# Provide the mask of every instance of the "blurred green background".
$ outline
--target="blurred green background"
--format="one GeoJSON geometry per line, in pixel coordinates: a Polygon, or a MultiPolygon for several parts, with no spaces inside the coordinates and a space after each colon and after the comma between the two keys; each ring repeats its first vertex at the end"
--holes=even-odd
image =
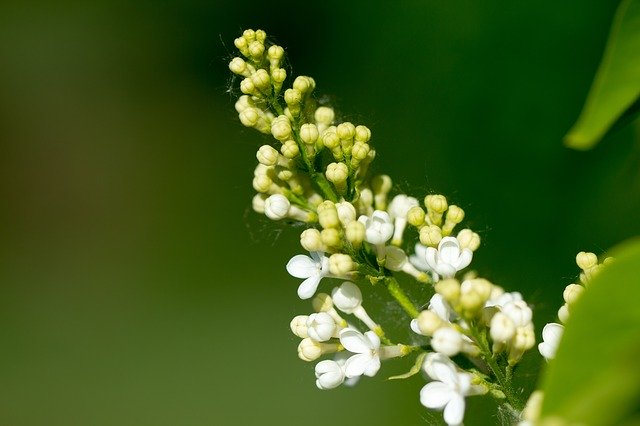
{"type": "MultiPolygon", "coordinates": [[[[330,96],[342,118],[370,126],[378,153],[375,170],[391,174],[399,188],[420,197],[429,192],[441,192],[466,209],[468,223],[482,234],[484,244],[473,259],[476,270],[496,283],[520,292],[535,306],[537,331],[554,318],[564,287],[578,274],[573,258],[580,249],[601,252],[629,236],[640,234],[640,156],[631,126],[618,132],[588,153],[565,150],[560,141],[579,113],[604,47],[616,2],[397,1],[382,5],[369,2],[233,2],[228,0],[165,2],[3,2],[0,8],[0,189],[0,425],[131,425],[372,424],[436,424],[441,417],[421,407],[417,395],[425,380],[418,376],[399,383],[383,380],[408,368],[406,362],[389,362],[375,379],[365,379],[355,388],[321,393],[314,386],[313,366],[297,360],[297,341],[287,326],[294,315],[311,311],[309,303],[296,299],[297,283],[283,268],[288,259],[299,252],[298,230],[269,222],[250,211],[255,149],[269,139],[239,125],[233,106],[226,63],[233,55],[233,40],[245,28],[263,28],[287,49],[295,73],[314,76],[318,93],[330,96]]],[[[471,398],[465,424],[487,424],[493,405],[471,398]]],[[[524,385],[529,388],[541,362],[536,355],[524,359],[524,385]]],[[[386,305],[380,302],[372,315],[378,319],[386,305]]]]}

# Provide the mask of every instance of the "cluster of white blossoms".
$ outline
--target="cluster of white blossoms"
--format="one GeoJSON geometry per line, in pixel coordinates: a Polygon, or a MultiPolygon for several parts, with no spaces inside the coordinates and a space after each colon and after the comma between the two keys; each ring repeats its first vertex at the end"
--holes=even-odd
{"type": "MultiPolygon", "coordinates": [[[[334,389],[342,384],[353,385],[362,375],[371,377],[379,373],[382,360],[416,354],[416,364],[409,373],[394,378],[406,378],[422,369],[429,381],[420,392],[419,399],[426,408],[443,411],[444,421],[450,425],[462,424],[465,412],[465,397],[473,395],[488,394],[497,399],[518,420],[524,407],[512,383],[513,372],[525,352],[536,345],[531,309],[518,292],[509,292],[467,270],[481,241],[478,234],[467,228],[457,229],[466,216],[464,210],[437,193],[426,195],[422,200],[396,191],[388,175],[369,177],[367,173],[376,153],[370,145],[371,131],[365,126],[340,121],[331,107],[321,104],[314,98],[315,80],[309,76],[299,76],[287,87],[283,48],[268,41],[265,31],[246,30],[234,43],[242,55],[232,59],[228,68],[240,78],[240,96],[235,106],[242,124],[272,137],[271,142],[258,148],[253,181],[253,209],[270,219],[300,222],[305,228],[300,235],[300,243],[305,252],[292,257],[286,265],[288,273],[301,281],[296,291],[300,299],[311,299],[314,310],[312,314],[295,316],[290,325],[292,332],[299,337],[298,354],[303,361],[315,362],[316,386],[321,389],[334,389]],[[380,323],[373,320],[363,305],[363,289],[381,284],[407,314],[401,318],[386,318],[380,323]],[[396,343],[384,332],[385,321],[395,325],[402,320],[415,333],[410,343],[396,343]],[[411,300],[396,279],[397,275],[431,291],[430,300],[411,300]],[[331,295],[317,292],[332,288],[331,295]]],[[[582,284],[600,267],[590,254],[580,254],[577,262],[583,270],[582,284]]],[[[573,283],[565,292],[564,316],[583,287],[573,283]]],[[[545,340],[539,348],[545,357],[555,351],[545,327],[545,340]]]]}

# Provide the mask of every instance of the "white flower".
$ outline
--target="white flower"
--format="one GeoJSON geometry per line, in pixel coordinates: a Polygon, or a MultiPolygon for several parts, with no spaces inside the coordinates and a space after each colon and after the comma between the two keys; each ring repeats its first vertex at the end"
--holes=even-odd
{"type": "Polygon", "coordinates": [[[340,332],[340,341],[344,348],[351,352],[357,354],[350,357],[345,364],[345,376],[349,378],[364,375],[372,377],[377,373],[380,367],[380,357],[379,353],[380,347],[380,339],[374,332],[370,331],[363,334],[354,329],[347,328],[340,332]]]}
{"type": "Polygon", "coordinates": [[[454,363],[447,357],[441,354],[430,353],[425,361],[424,368],[429,377],[434,380],[423,387],[420,393],[420,401],[426,407],[432,409],[444,409],[444,420],[449,425],[458,425],[462,423],[465,409],[465,396],[483,393],[487,390],[480,387],[471,385],[471,374],[458,371],[454,363]]]}
{"type": "Polygon", "coordinates": [[[413,276],[418,280],[424,282],[428,282],[429,278],[427,274],[418,270],[413,264],[409,262],[405,252],[401,248],[394,246],[385,246],[385,267],[393,271],[401,271],[413,276]]]}
{"type": "Polygon", "coordinates": [[[291,205],[289,201],[284,195],[280,194],[275,194],[270,196],[265,200],[264,209],[264,214],[269,218],[273,220],[279,220],[287,217],[290,209],[291,205]]]}
{"type": "Polygon", "coordinates": [[[512,319],[508,316],[501,312],[497,312],[491,319],[490,324],[490,335],[494,342],[504,343],[511,339],[515,335],[516,331],[516,327],[512,319]]]}
{"type": "Polygon", "coordinates": [[[409,257],[409,261],[419,270],[424,271],[431,271],[431,268],[428,263],[426,259],[427,247],[419,243],[415,244],[415,250],[414,254],[409,257]]]}
{"type": "Polygon", "coordinates": [[[350,314],[359,307],[361,306],[362,300],[362,295],[360,289],[353,282],[345,281],[341,286],[333,289],[332,294],[333,305],[345,313],[350,314]]]}
{"type": "Polygon", "coordinates": [[[401,194],[394,197],[387,209],[391,217],[394,221],[394,225],[395,231],[394,231],[392,243],[396,245],[400,245],[402,241],[402,237],[407,221],[407,216],[408,212],[412,207],[419,206],[418,199],[401,194]]]}
{"type": "Polygon", "coordinates": [[[323,342],[329,340],[336,334],[337,326],[331,315],[325,312],[321,312],[310,314],[306,321],[307,329],[307,336],[318,342],[323,342]]]}
{"type": "Polygon", "coordinates": [[[444,299],[442,295],[435,293],[431,298],[429,304],[427,308],[437,314],[442,320],[449,323],[456,319],[456,315],[444,299]]]}
{"type": "Polygon", "coordinates": [[[384,244],[392,237],[394,229],[391,219],[388,213],[380,210],[375,210],[371,216],[360,216],[358,220],[365,225],[366,230],[365,233],[365,240],[370,243],[376,245],[380,245],[384,244]]]}
{"type": "Polygon", "coordinates": [[[456,355],[461,351],[463,344],[462,335],[457,331],[449,327],[441,327],[434,332],[431,341],[431,345],[435,351],[450,357],[456,355]]]}
{"type": "Polygon", "coordinates": [[[521,300],[515,300],[508,302],[502,307],[502,311],[505,315],[511,319],[516,327],[523,327],[527,325],[531,322],[532,318],[532,312],[531,308],[527,305],[525,301],[521,300]]]}
{"type": "Polygon", "coordinates": [[[298,288],[298,296],[302,299],[308,299],[314,295],[322,278],[329,275],[329,259],[320,252],[310,252],[310,256],[302,255],[296,255],[287,263],[286,268],[289,274],[297,278],[305,278],[298,288]]]}
{"type": "Polygon", "coordinates": [[[549,323],[544,326],[542,333],[543,342],[538,345],[538,349],[545,359],[549,360],[554,358],[556,352],[564,331],[564,326],[560,324],[554,323],[549,323]]]}
{"type": "Polygon", "coordinates": [[[324,360],[315,365],[316,385],[319,389],[326,390],[335,388],[344,382],[345,376],[343,368],[339,363],[333,360],[324,360]]]}
{"type": "Polygon", "coordinates": [[[445,237],[439,242],[437,250],[431,246],[426,249],[426,260],[432,270],[445,278],[450,278],[454,276],[456,272],[461,270],[468,266],[472,260],[473,252],[469,249],[461,249],[460,244],[455,237],[445,237]]]}
{"type": "Polygon", "coordinates": [[[521,293],[517,292],[511,292],[507,293],[502,293],[495,297],[492,297],[486,302],[485,307],[496,307],[503,308],[506,304],[510,302],[521,301],[523,300],[521,293]]]}

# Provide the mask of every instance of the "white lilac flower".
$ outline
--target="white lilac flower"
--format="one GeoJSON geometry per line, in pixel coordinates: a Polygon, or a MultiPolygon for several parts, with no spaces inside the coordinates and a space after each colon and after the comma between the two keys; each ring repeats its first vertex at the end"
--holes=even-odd
{"type": "Polygon", "coordinates": [[[472,260],[473,252],[469,249],[461,249],[459,242],[455,237],[445,237],[439,242],[437,250],[431,246],[426,249],[426,260],[433,272],[445,278],[450,278],[454,276],[456,272],[461,270],[468,266],[472,260]]]}
{"type": "Polygon", "coordinates": [[[308,337],[318,342],[323,342],[338,336],[336,335],[337,329],[337,325],[335,321],[331,316],[331,315],[325,312],[320,312],[309,315],[306,322],[307,330],[306,330],[308,337]]]}
{"type": "Polygon", "coordinates": [[[401,194],[393,198],[387,209],[392,220],[394,220],[394,232],[392,242],[395,245],[400,245],[402,242],[402,237],[407,221],[407,216],[408,212],[412,207],[419,206],[418,199],[401,194]]]}
{"type": "Polygon", "coordinates": [[[486,302],[485,307],[496,307],[503,308],[506,304],[510,302],[521,301],[523,300],[521,293],[517,292],[511,292],[507,293],[503,292],[503,293],[491,298],[486,302]]]}
{"type": "Polygon", "coordinates": [[[563,334],[564,330],[564,326],[560,324],[554,323],[547,323],[543,329],[542,333],[543,341],[538,346],[539,352],[548,360],[553,359],[554,357],[563,334]]]}
{"type": "Polygon", "coordinates": [[[393,235],[394,227],[388,213],[380,210],[375,210],[371,216],[360,216],[358,220],[365,225],[366,230],[365,233],[365,240],[368,242],[377,246],[385,244],[393,235]]]}
{"type": "Polygon", "coordinates": [[[334,306],[343,312],[348,314],[352,314],[363,322],[372,330],[376,330],[380,328],[370,317],[362,305],[362,295],[358,286],[351,282],[344,281],[341,286],[333,289],[332,294],[332,298],[334,306]]]}
{"type": "Polygon", "coordinates": [[[457,316],[444,299],[442,295],[435,293],[431,298],[429,302],[428,309],[434,312],[445,322],[449,323],[456,319],[457,316]]]}
{"type": "Polygon", "coordinates": [[[337,362],[333,360],[324,360],[315,365],[316,385],[317,387],[322,390],[334,389],[344,382],[345,378],[343,367],[337,362]]]}
{"type": "Polygon", "coordinates": [[[444,410],[443,414],[445,422],[449,425],[458,425],[462,423],[464,417],[465,405],[465,396],[474,395],[486,392],[484,388],[471,385],[472,376],[468,373],[458,371],[454,363],[447,357],[441,354],[431,353],[427,357],[424,366],[424,368],[429,377],[434,380],[423,387],[420,393],[420,401],[426,407],[431,409],[444,410]]]}
{"type": "Polygon", "coordinates": [[[431,268],[426,260],[427,246],[426,246],[418,242],[415,246],[414,254],[409,257],[409,260],[418,270],[428,272],[426,271],[431,271],[431,268]]]}
{"type": "Polygon", "coordinates": [[[296,255],[287,263],[286,268],[289,274],[297,278],[301,278],[305,279],[298,288],[298,296],[302,299],[307,299],[312,297],[315,293],[320,282],[323,277],[329,276],[329,259],[320,252],[310,252],[310,256],[302,255],[296,255]]]}
{"type": "Polygon", "coordinates": [[[449,327],[439,327],[433,334],[430,344],[435,351],[449,357],[457,355],[461,351],[463,344],[463,336],[457,331],[449,327]]]}
{"type": "Polygon", "coordinates": [[[279,220],[287,217],[291,208],[291,204],[288,199],[284,195],[280,194],[275,194],[270,196],[265,200],[264,209],[264,214],[269,218],[273,220],[279,220]]]}
{"type": "Polygon", "coordinates": [[[531,308],[527,305],[525,301],[521,300],[515,300],[507,303],[502,307],[501,311],[507,316],[511,319],[516,327],[523,327],[527,325],[531,322],[533,314],[531,308]]]}
{"type": "Polygon", "coordinates": [[[401,248],[394,246],[385,246],[385,267],[390,270],[395,271],[402,271],[414,277],[419,281],[424,282],[428,282],[429,278],[427,274],[418,270],[413,264],[409,262],[405,252],[401,248]]]}
{"type": "Polygon", "coordinates": [[[346,350],[355,354],[348,359],[345,364],[345,376],[349,378],[364,375],[371,377],[375,376],[379,369],[381,364],[380,359],[380,339],[374,332],[370,331],[363,334],[356,330],[348,327],[340,332],[340,341],[346,350]]]}

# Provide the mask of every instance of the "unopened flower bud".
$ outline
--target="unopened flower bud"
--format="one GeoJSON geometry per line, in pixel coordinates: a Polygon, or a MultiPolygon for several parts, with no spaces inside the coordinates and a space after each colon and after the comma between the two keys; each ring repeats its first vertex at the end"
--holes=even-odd
{"type": "Polygon", "coordinates": [[[354,263],[352,259],[348,254],[337,253],[330,256],[329,261],[329,269],[331,274],[339,276],[343,276],[353,271],[355,267],[354,263]]]}
{"type": "Polygon", "coordinates": [[[355,131],[356,133],[355,127],[352,123],[348,122],[338,124],[336,132],[339,138],[343,140],[352,140],[355,135],[355,131]]]}
{"type": "Polygon", "coordinates": [[[295,89],[290,88],[285,91],[284,96],[285,101],[289,106],[294,105],[299,105],[302,100],[302,96],[301,92],[295,89]]]}
{"type": "Polygon", "coordinates": [[[284,195],[280,194],[275,194],[268,197],[265,201],[265,215],[269,218],[273,220],[279,220],[284,218],[288,215],[291,205],[288,199],[284,195]]]}
{"type": "Polygon", "coordinates": [[[372,185],[372,189],[375,195],[382,194],[388,194],[392,187],[392,181],[390,177],[386,175],[379,175],[374,177],[371,184],[372,185]]]}
{"type": "Polygon", "coordinates": [[[355,128],[355,135],[354,137],[356,141],[365,143],[369,141],[371,137],[371,133],[370,129],[365,126],[361,125],[360,125],[355,128]]]}
{"type": "Polygon", "coordinates": [[[426,246],[437,247],[442,239],[442,234],[441,230],[438,226],[434,225],[428,225],[420,228],[419,236],[421,244],[426,246]]]}
{"type": "Polygon", "coordinates": [[[566,303],[570,305],[572,304],[581,296],[585,289],[583,286],[576,284],[569,284],[565,289],[563,293],[563,297],[566,303]]]}
{"type": "Polygon", "coordinates": [[[518,327],[523,327],[527,326],[531,323],[532,317],[532,312],[531,308],[527,305],[525,301],[521,300],[514,300],[505,304],[502,309],[502,312],[510,318],[514,323],[518,327]]]}
{"type": "Polygon", "coordinates": [[[301,92],[302,93],[306,93],[313,90],[315,88],[315,84],[314,80],[310,77],[306,76],[298,76],[294,81],[293,88],[301,92]]]}
{"type": "Polygon", "coordinates": [[[300,343],[298,347],[298,354],[299,358],[305,361],[313,361],[317,359],[324,354],[329,353],[335,352],[341,347],[337,344],[316,342],[310,338],[304,338],[300,343]]]}
{"type": "Polygon", "coordinates": [[[240,84],[240,88],[241,92],[248,95],[252,95],[257,94],[257,91],[255,85],[249,76],[248,78],[243,79],[240,84]]]}
{"type": "Polygon", "coordinates": [[[584,251],[577,254],[576,258],[576,262],[579,267],[583,270],[587,270],[597,265],[598,261],[597,256],[593,253],[584,251]]]}
{"type": "Polygon", "coordinates": [[[451,278],[452,279],[445,279],[438,281],[435,285],[435,291],[443,297],[445,301],[452,305],[455,305],[460,297],[461,290],[461,286],[459,282],[455,279],[451,278]]]}
{"type": "Polygon", "coordinates": [[[332,202],[327,200],[320,204],[317,209],[318,216],[320,225],[325,229],[332,228],[340,228],[340,223],[339,216],[335,204],[332,202]]]}
{"type": "Polygon", "coordinates": [[[337,186],[341,186],[345,184],[349,174],[347,165],[343,163],[334,163],[329,164],[325,173],[326,177],[329,181],[333,183],[337,186]]]}
{"type": "Polygon", "coordinates": [[[331,125],[335,117],[335,114],[332,108],[323,106],[317,108],[314,114],[314,118],[317,123],[329,126],[331,125]]]}
{"type": "Polygon", "coordinates": [[[255,176],[252,183],[253,184],[253,188],[258,192],[264,193],[268,192],[273,184],[273,181],[266,175],[258,175],[260,176],[255,176]]]}
{"type": "Polygon", "coordinates": [[[425,198],[424,203],[428,211],[432,211],[436,213],[442,214],[446,211],[448,206],[446,198],[442,195],[427,195],[425,198]]]}
{"type": "Polygon", "coordinates": [[[279,141],[285,141],[291,138],[292,134],[292,129],[289,120],[286,116],[282,115],[276,118],[272,123],[271,130],[272,135],[279,141]]]}
{"type": "Polygon", "coordinates": [[[247,127],[254,127],[258,122],[260,118],[258,112],[254,107],[248,107],[244,109],[239,113],[239,118],[242,124],[247,127]]]}
{"type": "Polygon", "coordinates": [[[286,70],[281,68],[277,68],[272,71],[271,76],[274,82],[280,85],[283,83],[286,78],[287,74],[286,75],[286,70]]]}
{"type": "Polygon", "coordinates": [[[328,228],[321,231],[321,237],[323,244],[329,247],[337,248],[342,245],[340,236],[340,232],[334,228],[328,228]]]}
{"type": "Polygon", "coordinates": [[[352,159],[359,161],[366,159],[370,151],[370,146],[367,144],[363,142],[357,142],[353,144],[352,151],[351,150],[352,159]]]}
{"type": "Polygon", "coordinates": [[[300,238],[300,242],[302,247],[306,250],[310,252],[315,251],[323,251],[324,245],[323,247],[320,231],[314,228],[309,228],[302,232],[300,238]]]}
{"type": "Polygon", "coordinates": [[[440,328],[445,324],[440,317],[434,312],[430,310],[423,310],[419,315],[417,319],[417,326],[421,333],[426,336],[431,336],[440,328]]]}
{"type": "Polygon", "coordinates": [[[356,248],[360,246],[364,240],[366,235],[366,228],[361,222],[355,221],[348,223],[345,227],[345,235],[347,240],[356,248]]]}
{"type": "Polygon", "coordinates": [[[267,91],[270,87],[271,81],[270,77],[267,71],[263,69],[259,69],[251,76],[251,80],[255,87],[259,90],[263,92],[267,91]]]}
{"type": "Polygon", "coordinates": [[[435,351],[450,357],[457,355],[462,348],[462,335],[457,331],[449,327],[441,327],[434,332],[431,341],[431,345],[435,351]]]}
{"type": "Polygon", "coordinates": [[[570,315],[569,313],[569,309],[568,304],[564,303],[558,311],[558,318],[559,318],[561,322],[566,323],[568,320],[570,315]]]}
{"type": "Polygon", "coordinates": [[[267,55],[268,59],[273,61],[277,61],[281,60],[284,55],[284,50],[282,46],[275,45],[271,45],[267,51],[267,55]]]}
{"type": "Polygon", "coordinates": [[[301,126],[300,131],[300,137],[302,141],[306,144],[315,144],[319,136],[318,130],[315,124],[307,123],[301,126]]]}
{"type": "Polygon", "coordinates": [[[229,64],[229,68],[234,74],[241,75],[246,77],[245,73],[247,70],[247,65],[245,61],[241,58],[239,57],[234,57],[229,64]]]}
{"type": "Polygon", "coordinates": [[[422,226],[425,221],[425,212],[422,208],[418,206],[414,206],[408,211],[407,216],[407,222],[413,226],[418,227],[422,226]]]}
{"type": "Polygon", "coordinates": [[[322,142],[324,146],[330,149],[332,149],[337,148],[340,144],[340,139],[336,133],[335,134],[335,130],[331,130],[329,129],[322,133],[322,142]]]}
{"type": "Polygon", "coordinates": [[[362,305],[362,295],[358,286],[351,282],[345,280],[341,286],[333,289],[332,294],[332,299],[335,307],[348,314],[352,313],[352,312],[362,305]]]}
{"type": "Polygon", "coordinates": [[[263,145],[257,152],[256,156],[258,161],[262,164],[269,166],[273,166],[277,163],[279,155],[276,149],[271,146],[267,145],[263,145]]]}
{"type": "Polygon", "coordinates": [[[344,382],[345,376],[343,368],[335,360],[324,360],[315,365],[316,385],[319,389],[323,390],[332,389],[337,387],[344,382]]]}
{"type": "Polygon", "coordinates": [[[490,335],[494,342],[504,343],[511,339],[515,335],[516,329],[515,325],[511,319],[506,315],[501,312],[496,312],[493,316],[490,323],[490,335]]]}
{"type": "Polygon", "coordinates": [[[254,61],[258,62],[261,59],[264,52],[264,44],[258,40],[251,42],[248,47],[249,53],[254,61]]]}
{"type": "Polygon", "coordinates": [[[458,233],[457,238],[459,242],[462,249],[467,248],[473,251],[477,250],[480,244],[480,239],[479,235],[469,229],[463,229],[458,233]]]}
{"type": "Polygon", "coordinates": [[[286,140],[281,147],[281,152],[283,156],[287,158],[292,159],[298,156],[299,154],[299,148],[295,141],[293,140],[286,140]]]}
{"type": "Polygon", "coordinates": [[[252,207],[255,212],[262,214],[264,213],[265,203],[265,201],[267,197],[265,194],[257,194],[253,197],[252,202],[252,207]]]}
{"type": "Polygon", "coordinates": [[[343,226],[345,226],[352,222],[356,220],[356,211],[354,206],[350,202],[344,201],[335,204],[337,211],[339,219],[343,226]]]}
{"type": "Polygon", "coordinates": [[[291,320],[290,327],[293,334],[303,339],[308,337],[307,330],[307,323],[308,315],[298,315],[291,320]]]}

